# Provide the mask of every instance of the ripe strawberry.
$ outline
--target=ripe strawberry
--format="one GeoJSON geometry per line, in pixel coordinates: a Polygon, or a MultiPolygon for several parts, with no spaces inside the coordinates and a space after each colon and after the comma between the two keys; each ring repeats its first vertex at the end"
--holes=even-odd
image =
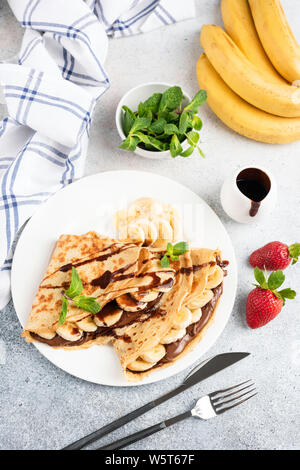
{"type": "Polygon", "coordinates": [[[255,251],[250,255],[249,260],[251,266],[272,271],[285,269],[289,265],[292,259],[292,264],[295,264],[298,260],[299,255],[300,257],[300,243],[295,243],[289,247],[281,242],[275,241],[267,244],[259,249],[255,251]]]}
{"type": "Polygon", "coordinates": [[[263,326],[275,318],[280,312],[285,303],[285,299],[294,299],[297,293],[289,288],[278,291],[277,290],[283,283],[285,279],[284,273],[280,270],[271,273],[267,281],[264,274],[257,266],[254,270],[254,275],[258,284],[255,284],[256,288],[251,291],[248,296],[246,306],[246,318],[248,326],[253,329],[263,326]]]}

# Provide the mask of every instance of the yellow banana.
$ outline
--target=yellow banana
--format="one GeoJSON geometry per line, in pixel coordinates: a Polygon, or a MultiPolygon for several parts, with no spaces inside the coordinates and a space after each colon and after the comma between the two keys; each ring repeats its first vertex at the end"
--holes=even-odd
{"type": "Polygon", "coordinates": [[[257,31],[263,46],[272,63],[279,73],[291,83],[296,80],[300,80],[300,47],[295,38],[287,20],[279,0],[249,0],[250,7],[257,31]]]}
{"type": "Polygon", "coordinates": [[[249,5],[247,0],[221,0],[221,6],[222,16],[226,32],[245,55],[261,72],[266,74],[277,81],[279,83],[287,83],[278,73],[273,66],[263,48],[256,30],[249,5]]]}
{"type": "Polygon", "coordinates": [[[224,123],[235,131],[242,135],[255,140],[275,144],[281,144],[296,141],[300,139],[300,118],[284,118],[272,115],[258,109],[252,106],[242,99],[230,89],[215,70],[208,60],[204,53],[202,54],[197,63],[197,77],[200,88],[205,89],[208,95],[207,100],[208,104],[213,111],[224,123]]]}
{"type": "Polygon", "coordinates": [[[216,25],[206,25],[202,27],[200,40],[205,53],[213,66],[230,88],[240,96],[251,104],[272,114],[287,117],[300,117],[300,88],[286,84],[280,84],[261,73],[257,67],[251,63],[235,44],[223,29],[216,25]]]}

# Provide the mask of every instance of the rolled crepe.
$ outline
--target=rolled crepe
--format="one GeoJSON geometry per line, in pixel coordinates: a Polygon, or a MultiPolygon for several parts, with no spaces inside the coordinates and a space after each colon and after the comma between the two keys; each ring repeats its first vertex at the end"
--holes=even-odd
{"type": "Polygon", "coordinates": [[[127,343],[118,339],[114,340],[114,346],[119,357],[126,378],[130,381],[137,381],[149,375],[152,371],[166,367],[178,360],[199,342],[212,321],[222,292],[223,272],[218,263],[221,252],[207,249],[196,249],[180,257],[180,266],[172,264],[176,272],[176,282],[173,288],[163,300],[161,306],[161,311],[166,313],[164,315],[151,317],[143,324],[138,324],[126,329],[127,343]]]}
{"type": "Polygon", "coordinates": [[[50,261],[48,268],[36,294],[26,328],[23,334],[27,341],[38,341],[46,343],[53,347],[76,348],[85,348],[95,344],[105,344],[115,336],[114,325],[130,324],[137,320],[140,315],[146,313],[149,302],[142,302],[127,296],[147,293],[150,287],[154,289],[158,298],[160,294],[160,286],[164,289],[166,282],[172,283],[175,274],[174,270],[161,268],[158,259],[146,248],[108,238],[103,238],[94,232],[90,232],[84,235],[62,235],[58,241],[50,261]],[[95,297],[102,308],[98,315],[92,315],[88,312],[76,306],[71,300],[68,304],[66,320],[63,326],[58,324],[62,306],[62,291],[69,287],[71,281],[72,265],[76,268],[83,285],[83,295],[95,297]],[[119,304],[113,302],[118,298],[119,304]],[[129,312],[125,311],[127,304],[129,312]],[[141,303],[145,308],[140,308],[141,303]]]}

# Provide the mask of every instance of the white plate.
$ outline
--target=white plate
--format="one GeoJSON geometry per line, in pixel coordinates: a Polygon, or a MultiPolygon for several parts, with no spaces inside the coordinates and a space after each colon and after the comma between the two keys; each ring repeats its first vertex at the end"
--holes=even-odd
{"type": "Polygon", "coordinates": [[[111,346],[95,346],[89,349],[74,351],[56,350],[42,343],[33,343],[38,350],[54,364],[71,374],[85,380],[100,384],[118,386],[139,385],[159,381],[180,372],[198,360],[215,342],[224,328],[230,316],[235,297],[237,280],[237,270],[233,246],[227,233],[218,217],[202,199],[190,190],[175,181],[155,174],[135,171],[112,171],[98,174],[84,178],[58,192],[39,208],[23,230],[16,248],[12,269],[12,294],[15,308],[22,327],[26,324],[35,293],[44,274],[57,239],[62,233],[80,234],[93,230],[105,235],[114,236],[113,214],[117,209],[142,196],[149,196],[177,206],[183,213],[185,235],[191,239],[194,246],[213,248],[219,247],[222,251],[223,257],[231,262],[224,284],[224,289],[214,321],[201,341],[194,350],[170,367],[153,372],[149,377],[137,384],[131,384],[124,379],[118,359],[111,346]]]}

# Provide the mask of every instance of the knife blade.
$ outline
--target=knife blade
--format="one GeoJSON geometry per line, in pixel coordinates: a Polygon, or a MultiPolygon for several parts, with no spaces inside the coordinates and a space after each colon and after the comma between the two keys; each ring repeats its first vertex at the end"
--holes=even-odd
{"type": "Polygon", "coordinates": [[[188,375],[181,385],[160,397],[127,414],[92,433],[78,440],[62,449],[63,450],[80,450],[85,446],[92,443],[140,416],[173,397],[177,395],[185,390],[224,369],[234,364],[249,355],[251,353],[239,352],[233,352],[229,353],[224,353],[210,358],[196,366],[188,375]]]}

